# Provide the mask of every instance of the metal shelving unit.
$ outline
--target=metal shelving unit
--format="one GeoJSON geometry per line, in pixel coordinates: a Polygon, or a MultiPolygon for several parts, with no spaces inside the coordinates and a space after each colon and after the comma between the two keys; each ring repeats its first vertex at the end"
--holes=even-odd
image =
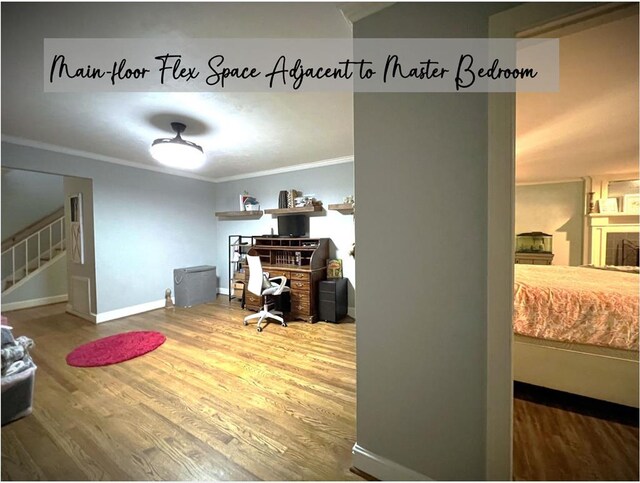
{"type": "MultiPolygon", "coordinates": [[[[246,258],[247,253],[254,243],[254,236],[234,235],[229,235],[228,240],[228,257],[229,269],[228,273],[229,279],[229,301],[236,299],[242,300],[242,293],[236,293],[236,283],[244,285],[246,272],[245,270],[246,258]]],[[[243,300],[241,305],[244,305],[243,300]]]]}

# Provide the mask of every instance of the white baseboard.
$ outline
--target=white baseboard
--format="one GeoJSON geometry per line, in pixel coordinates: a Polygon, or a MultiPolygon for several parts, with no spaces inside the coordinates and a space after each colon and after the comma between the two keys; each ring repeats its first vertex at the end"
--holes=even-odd
{"type": "Polygon", "coordinates": [[[76,316],[94,323],[96,323],[96,315],[92,313],[90,314],[86,314],[75,310],[71,304],[67,304],[66,308],[66,312],[76,316]]]}
{"type": "Polygon", "coordinates": [[[95,322],[100,323],[109,321],[145,312],[166,307],[165,306],[166,301],[163,297],[163,299],[136,305],[101,313],[96,314],[95,322]]]}
{"type": "Polygon", "coordinates": [[[229,293],[229,288],[219,287],[217,291],[218,294],[228,295],[229,293]]]}
{"type": "Polygon", "coordinates": [[[433,481],[433,479],[421,474],[383,457],[369,451],[355,443],[352,450],[353,455],[352,466],[376,478],[381,481],[433,481]]]}
{"type": "Polygon", "coordinates": [[[355,307],[348,307],[347,311],[347,315],[355,319],[356,319],[356,311],[355,307]]]}
{"type": "Polygon", "coordinates": [[[22,301],[7,303],[3,303],[1,306],[3,312],[22,309],[35,307],[57,303],[64,302],[68,300],[68,294],[64,294],[60,295],[41,298],[22,301]]]}

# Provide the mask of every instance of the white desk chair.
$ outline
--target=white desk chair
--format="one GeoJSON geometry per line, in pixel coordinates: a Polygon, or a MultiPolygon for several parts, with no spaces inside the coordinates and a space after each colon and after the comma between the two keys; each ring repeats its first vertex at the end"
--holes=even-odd
{"type": "Polygon", "coordinates": [[[264,297],[264,304],[263,308],[260,312],[248,316],[244,318],[243,324],[247,326],[249,320],[258,318],[257,331],[262,332],[261,322],[266,318],[271,318],[280,322],[283,327],[288,327],[282,316],[283,312],[274,310],[269,312],[270,299],[290,290],[285,284],[287,279],[283,276],[268,278],[262,270],[261,260],[259,256],[247,255],[250,273],[247,288],[253,294],[264,297]],[[277,280],[281,281],[278,283],[274,282],[277,280]]]}

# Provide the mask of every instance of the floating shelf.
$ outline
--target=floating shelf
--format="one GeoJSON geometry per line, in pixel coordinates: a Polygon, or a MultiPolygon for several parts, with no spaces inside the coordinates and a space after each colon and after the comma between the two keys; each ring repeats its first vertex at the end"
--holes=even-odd
{"type": "Polygon", "coordinates": [[[215,215],[220,218],[226,218],[247,219],[256,219],[261,217],[265,213],[261,210],[257,210],[255,211],[236,211],[216,212],[215,215]]]}
{"type": "Polygon", "coordinates": [[[270,214],[274,216],[301,214],[317,212],[321,212],[324,208],[321,206],[308,206],[296,208],[269,209],[264,210],[265,214],[270,214]]]}
{"type": "Polygon", "coordinates": [[[353,214],[355,210],[354,205],[355,204],[347,203],[342,203],[338,204],[329,204],[328,207],[329,210],[333,210],[338,211],[343,214],[353,214]]]}

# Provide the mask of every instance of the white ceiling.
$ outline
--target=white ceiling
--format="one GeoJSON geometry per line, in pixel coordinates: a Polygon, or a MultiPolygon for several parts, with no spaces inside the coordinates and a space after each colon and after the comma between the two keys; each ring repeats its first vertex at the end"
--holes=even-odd
{"type": "Polygon", "coordinates": [[[68,150],[92,153],[97,158],[166,170],[150,157],[148,150],[152,140],[161,137],[173,137],[169,122],[180,121],[188,125],[184,138],[202,145],[208,158],[205,167],[189,173],[209,179],[219,179],[306,163],[339,161],[353,155],[353,95],[349,93],[43,93],[43,38],[221,38],[225,37],[264,38],[351,38],[351,26],[334,3],[148,3],[2,3],[2,136],[8,140],[34,142],[68,150]]]}
{"type": "MultiPolygon", "coordinates": [[[[516,116],[516,180],[521,183],[553,181],[597,175],[638,173],[638,118],[639,106],[638,89],[638,7],[636,3],[612,16],[614,20],[585,29],[573,28],[574,32],[560,37],[560,91],[556,93],[517,93],[516,116]]],[[[557,32],[551,32],[545,37],[558,37],[557,32]]]]}
{"type": "MultiPolygon", "coordinates": [[[[42,92],[43,38],[171,38],[260,37],[351,38],[351,26],[339,10],[350,6],[343,3],[155,3],[6,3],[2,3],[2,134],[4,139],[88,153],[99,159],[121,162],[169,172],[150,157],[148,147],[155,138],[172,136],[170,121],[181,121],[188,125],[184,137],[203,146],[208,159],[204,167],[187,174],[217,180],[303,164],[340,162],[353,156],[353,97],[351,93],[48,93],[42,92]]],[[[588,175],[630,172],[638,170],[638,16],[627,17],[561,37],[561,92],[552,94],[519,94],[517,104],[517,182],[536,182],[575,178],[588,175]]]]}

